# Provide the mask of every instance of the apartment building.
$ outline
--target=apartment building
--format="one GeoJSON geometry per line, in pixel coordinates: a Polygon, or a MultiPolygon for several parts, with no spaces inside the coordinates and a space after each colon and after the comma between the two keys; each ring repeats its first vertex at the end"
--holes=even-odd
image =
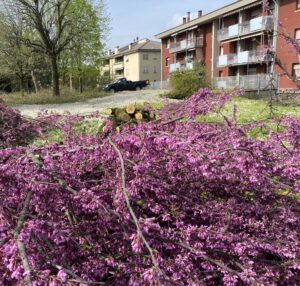
{"type": "Polygon", "coordinates": [[[182,19],[182,24],[159,34],[155,36],[162,41],[162,80],[167,80],[172,72],[184,69],[191,69],[194,62],[201,62],[206,65],[207,71],[211,78],[214,86],[220,88],[232,88],[240,86],[246,89],[265,89],[271,86],[283,89],[292,89],[296,87],[293,82],[277,64],[270,53],[275,54],[280,60],[290,75],[300,78],[300,67],[299,58],[294,50],[278,32],[281,28],[278,23],[282,25],[287,32],[300,42],[300,0],[272,0],[269,12],[264,12],[262,0],[240,0],[203,16],[200,10],[196,19],[191,19],[191,13],[182,19]]]}
{"type": "Polygon", "coordinates": [[[102,75],[109,75],[111,79],[116,79],[124,77],[132,81],[149,80],[150,82],[161,81],[161,46],[160,42],[154,41],[147,39],[143,39],[141,40],[136,40],[132,43],[120,48],[117,48],[113,51],[109,51],[108,55],[106,56],[104,66],[102,69],[102,75]]]}

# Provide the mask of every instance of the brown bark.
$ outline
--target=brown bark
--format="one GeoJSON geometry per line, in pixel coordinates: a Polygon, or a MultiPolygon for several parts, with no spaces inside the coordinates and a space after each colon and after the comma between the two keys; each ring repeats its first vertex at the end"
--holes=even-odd
{"type": "Polygon", "coordinates": [[[35,91],[36,94],[38,91],[38,87],[36,79],[34,72],[35,71],[31,71],[31,76],[35,91]]]}
{"type": "Polygon", "coordinates": [[[69,82],[70,92],[73,92],[73,77],[71,73],[70,72],[69,78],[69,82]]]}
{"type": "Polygon", "coordinates": [[[51,58],[52,77],[53,92],[53,96],[60,96],[59,79],[59,75],[57,61],[57,57],[56,55],[52,55],[51,58]]]}

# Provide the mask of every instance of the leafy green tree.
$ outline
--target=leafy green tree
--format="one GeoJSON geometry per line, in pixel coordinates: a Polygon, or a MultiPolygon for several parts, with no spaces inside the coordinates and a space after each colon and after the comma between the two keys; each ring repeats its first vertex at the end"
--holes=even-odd
{"type": "Polygon", "coordinates": [[[16,17],[12,19],[13,18],[6,17],[5,14],[1,13],[0,22],[1,27],[0,34],[0,61],[1,69],[0,73],[2,77],[8,77],[12,80],[17,80],[20,91],[24,92],[26,77],[27,79],[30,74],[32,66],[30,63],[30,51],[26,45],[22,41],[23,36],[26,31],[21,19],[16,17]]]}
{"type": "Polygon", "coordinates": [[[61,57],[62,65],[64,72],[68,75],[69,79],[70,90],[73,90],[74,79],[77,79],[77,84],[78,88],[82,93],[84,85],[84,81],[88,79],[96,79],[99,73],[98,67],[103,56],[103,50],[104,46],[103,42],[108,29],[107,28],[108,18],[105,14],[105,9],[103,1],[99,1],[95,7],[90,1],[84,0],[74,0],[71,7],[73,15],[80,20],[72,27],[73,31],[78,30],[77,36],[74,37],[70,42],[67,49],[63,52],[63,56],[61,57]],[[85,23],[85,34],[78,33],[82,26],[81,22],[85,23]]]}
{"type": "MultiPolygon", "coordinates": [[[[90,26],[91,18],[90,20],[91,13],[86,7],[93,11],[93,6],[89,1],[67,0],[16,0],[12,2],[12,0],[2,0],[5,4],[7,12],[12,18],[19,17],[27,28],[31,31],[34,36],[30,35],[23,35],[22,39],[33,51],[46,54],[51,64],[53,93],[54,96],[59,96],[60,92],[59,79],[60,79],[59,70],[59,60],[65,50],[72,49],[72,43],[90,34],[91,29],[90,26]]],[[[100,32],[95,30],[95,33],[100,32]]]]}

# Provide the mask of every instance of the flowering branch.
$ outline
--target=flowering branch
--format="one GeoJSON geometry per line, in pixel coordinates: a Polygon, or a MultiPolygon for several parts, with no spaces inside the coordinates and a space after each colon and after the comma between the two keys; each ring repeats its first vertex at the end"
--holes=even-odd
{"type": "Polygon", "coordinates": [[[24,202],[23,208],[18,219],[16,228],[15,229],[13,233],[14,239],[16,240],[19,252],[20,257],[22,261],[25,272],[24,274],[25,278],[25,285],[31,285],[32,280],[31,277],[31,270],[28,258],[26,253],[26,249],[24,244],[20,238],[19,237],[20,234],[27,216],[28,210],[32,195],[32,191],[30,190],[27,194],[27,195],[24,202]]]}
{"type": "MultiPolygon", "coordinates": [[[[139,222],[133,209],[130,203],[130,200],[128,194],[126,190],[126,186],[125,167],[123,157],[119,149],[116,145],[111,139],[112,138],[108,138],[109,144],[111,145],[118,155],[120,161],[121,167],[121,175],[122,185],[121,189],[125,199],[127,207],[130,213],[136,227],[139,237],[141,238],[145,245],[150,255],[153,264],[155,269],[157,272],[157,274],[161,274],[161,270],[160,270],[158,262],[155,257],[153,249],[151,248],[142,231],[139,222]]],[[[159,279],[159,277],[156,277],[158,285],[162,285],[159,279]]]]}

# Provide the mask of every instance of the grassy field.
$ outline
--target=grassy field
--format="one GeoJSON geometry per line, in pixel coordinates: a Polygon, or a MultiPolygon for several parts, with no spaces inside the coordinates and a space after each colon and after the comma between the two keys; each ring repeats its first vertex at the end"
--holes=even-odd
{"type": "Polygon", "coordinates": [[[86,91],[82,93],[76,92],[71,92],[67,89],[62,89],[60,97],[53,97],[51,90],[42,90],[37,93],[29,93],[31,94],[26,93],[23,95],[19,92],[7,94],[0,94],[0,100],[9,105],[35,104],[59,104],[66,103],[81,102],[89,100],[89,99],[103,97],[108,96],[111,94],[100,90],[86,91]]]}
{"type": "MultiPolygon", "coordinates": [[[[229,118],[231,118],[234,105],[237,105],[237,114],[238,122],[242,124],[250,123],[256,121],[264,121],[271,129],[276,130],[277,126],[272,120],[274,117],[279,118],[284,115],[287,115],[295,117],[300,117],[300,106],[288,106],[277,104],[274,105],[273,113],[273,117],[270,116],[270,110],[267,101],[263,100],[251,99],[240,97],[236,97],[223,108],[222,113],[229,118]]],[[[99,131],[102,123],[100,119],[98,120],[88,120],[75,125],[74,128],[78,133],[95,134],[99,131]]],[[[63,136],[60,130],[52,130],[43,138],[37,139],[34,144],[37,145],[43,145],[50,142],[59,142],[64,140],[63,136]]],[[[206,116],[198,116],[197,120],[200,122],[202,121],[213,122],[222,122],[223,120],[222,116],[212,113],[206,116]]],[[[254,129],[249,135],[258,138],[264,138],[269,132],[260,128],[259,130],[254,129]]],[[[159,109],[163,107],[162,102],[149,102],[155,109],[159,109]]]]}
{"type": "MultiPolygon", "coordinates": [[[[273,112],[272,116],[271,115],[268,100],[249,99],[242,97],[235,97],[226,105],[222,111],[223,114],[228,117],[232,117],[233,109],[235,104],[237,107],[237,117],[239,123],[244,124],[253,122],[258,121],[264,121],[269,122],[272,118],[270,117],[279,117],[284,116],[300,117],[300,106],[285,105],[278,103],[274,103],[272,110],[273,112]]],[[[219,122],[223,120],[222,117],[213,113],[206,116],[199,116],[198,119],[200,121],[208,121],[219,122]]]]}

